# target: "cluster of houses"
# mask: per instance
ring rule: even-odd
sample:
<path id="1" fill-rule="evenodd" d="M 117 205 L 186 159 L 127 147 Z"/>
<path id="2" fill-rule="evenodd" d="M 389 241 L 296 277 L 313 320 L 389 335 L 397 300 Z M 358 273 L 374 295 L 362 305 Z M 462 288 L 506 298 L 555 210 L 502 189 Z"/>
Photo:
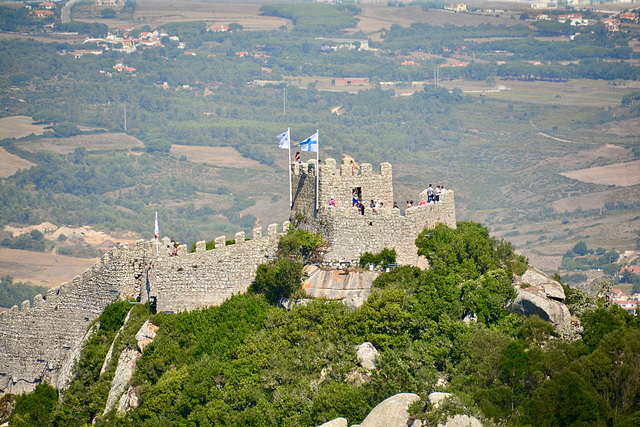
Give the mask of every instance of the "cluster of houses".
<path id="1" fill-rule="evenodd" d="M 98 6 L 120 6 L 124 4 L 124 1 L 120 0 L 96 0 L 95 4 Z"/>
<path id="2" fill-rule="evenodd" d="M 608 293 L 609 300 L 613 303 L 618 305 L 631 314 L 637 315 L 640 301 L 640 293 L 627 294 L 618 288 L 612 288 Z M 617 276 L 621 276 L 625 273 L 640 275 L 640 266 L 622 266 Z"/>
<path id="3" fill-rule="evenodd" d="M 27 5 L 24 7 L 30 10 L 29 15 L 36 18 L 40 19 L 50 17 L 52 17 L 56 14 L 51 9 L 56 9 L 57 5 L 52 2 L 47 1 L 42 3 L 39 3 L 37 9 L 33 9 L 32 5 Z"/>
<path id="4" fill-rule="evenodd" d="M 610 301 L 615 304 L 616 304 L 631 314 L 635 315 L 637 312 L 638 304 L 640 301 L 640 293 L 637 293 L 629 295 L 623 292 L 618 288 L 612 288 L 610 292 Z"/>
<path id="5" fill-rule="evenodd" d="M 180 42 L 179 37 L 175 36 L 170 36 L 163 30 L 158 30 L 151 32 L 143 32 L 134 37 L 130 35 L 135 27 L 128 27 L 124 26 L 119 28 L 116 34 L 108 33 L 106 37 L 102 38 L 89 38 L 85 39 L 84 44 L 91 43 L 96 43 L 101 48 L 105 50 L 112 50 L 128 53 L 134 52 L 140 48 L 153 48 L 163 46 L 162 41 L 162 37 L 168 37 L 169 39 L 178 43 L 178 48 L 185 49 L 185 43 Z M 123 47 L 114 48 L 113 45 L 121 45 Z"/>
<path id="6" fill-rule="evenodd" d="M 637 23 L 639 22 L 639 15 L 637 11 L 627 11 L 615 17 L 608 18 L 601 21 L 605 26 L 608 31 L 619 31 L 619 27 L 622 21 Z M 561 14 L 557 16 L 557 21 L 561 23 L 567 23 L 573 26 L 586 26 L 591 23 L 588 19 L 584 18 L 582 14 L 578 13 Z M 534 20 L 538 21 L 547 20 L 551 20 L 551 17 L 547 13 L 542 13 L 535 16 Z"/>
<path id="7" fill-rule="evenodd" d="M 443 9 L 457 13 L 464 12 L 468 12 L 467 6 L 465 4 L 461 3 L 457 4 L 447 5 Z"/>

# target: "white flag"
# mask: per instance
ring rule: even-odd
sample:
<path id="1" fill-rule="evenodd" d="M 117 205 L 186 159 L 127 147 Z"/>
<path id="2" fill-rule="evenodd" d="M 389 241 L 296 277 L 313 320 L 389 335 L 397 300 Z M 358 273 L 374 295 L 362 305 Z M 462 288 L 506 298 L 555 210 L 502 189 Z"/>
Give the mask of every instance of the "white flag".
<path id="1" fill-rule="evenodd" d="M 158 239 L 160 234 L 159 229 L 158 216 L 156 211 L 155 216 L 155 238 Z"/>
<path id="2" fill-rule="evenodd" d="M 279 140 L 279 148 L 285 149 L 289 149 L 290 147 L 290 130 L 288 129 L 287 131 L 277 136 Z"/>
<path id="3" fill-rule="evenodd" d="M 316 133 L 304 140 L 300 142 L 301 150 L 301 151 L 318 152 L 318 130 Z"/>

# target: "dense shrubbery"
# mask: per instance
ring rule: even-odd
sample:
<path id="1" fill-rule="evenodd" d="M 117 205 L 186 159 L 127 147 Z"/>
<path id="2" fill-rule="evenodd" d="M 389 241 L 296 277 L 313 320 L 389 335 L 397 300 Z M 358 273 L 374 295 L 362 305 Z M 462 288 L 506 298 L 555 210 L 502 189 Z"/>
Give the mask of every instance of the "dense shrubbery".
<path id="1" fill-rule="evenodd" d="M 366 268 L 370 265 L 375 266 L 380 266 L 384 268 L 388 267 L 389 264 L 394 264 L 396 261 L 396 254 L 395 250 L 384 248 L 380 253 L 374 254 L 370 252 L 366 252 L 360 257 L 359 264 L 361 267 Z"/>
<path id="2" fill-rule="evenodd" d="M 353 5 L 329 5 L 314 3 L 305 3 L 303 4 L 269 4 L 261 6 L 260 10 L 263 14 L 282 17 L 292 20 L 297 31 L 308 33 L 330 34 L 337 33 L 346 28 L 355 26 L 358 20 L 352 16 L 352 13 L 359 13 L 360 9 Z"/>
<path id="3" fill-rule="evenodd" d="M 584 241 L 580 241 L 572 249 L 567 251 L 564 255 L 561 262 L 561 268 L 568 271 L 597 269 L 598 268 L 602 269 L 607 275 L 612 276 L 618 273 L 620 267 L 617 263 L 620 254 L 614 250 L 607 251 L 603 248 L 589 249 Z"/>

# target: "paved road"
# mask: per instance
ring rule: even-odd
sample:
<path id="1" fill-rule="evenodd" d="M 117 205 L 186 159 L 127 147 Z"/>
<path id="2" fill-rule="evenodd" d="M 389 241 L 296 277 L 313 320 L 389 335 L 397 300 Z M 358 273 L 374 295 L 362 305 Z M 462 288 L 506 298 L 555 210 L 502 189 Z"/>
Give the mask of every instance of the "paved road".
<path id="1" fill-rule="evenodd" d="M 70 0 L 70 1 L 66 3 L 62 10 L 61 16 L 61 20 L 63 24 L 72 22 L 71 21 L 71 9 L 75 3 L 79 2 L 81 0 Z"/>

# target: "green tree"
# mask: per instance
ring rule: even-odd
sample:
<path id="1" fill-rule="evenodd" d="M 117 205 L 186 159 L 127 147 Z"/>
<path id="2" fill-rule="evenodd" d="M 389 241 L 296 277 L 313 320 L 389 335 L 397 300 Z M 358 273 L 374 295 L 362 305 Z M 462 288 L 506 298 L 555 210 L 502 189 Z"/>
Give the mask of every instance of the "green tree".
<path id="1" fill-rule="evenodd" d="M 101 17 L 105 19 L 112 19 L 116 17 L 116 12 L 114 9 L 110 8 L 106 8 L 101 11 Z"/>
<path id="2" fill-rule="evenodd" d="M 588 253 L 588 249 L 585 241 L 580 241 L 572 248 L 573 252 L 579 256 L 583 256 L 587 254 Z"/>
<path id="3" fill-rule="evenodd" d="M 80 129 L 74 124 L 69 122 L 62 122 L 57 124 L 53 127 L 56 137 L 69 137 L 77 135 L 81 133 Z"/>
<path id="4" fill-rule="evenodd" d="M 51 426 L 51 414 L 58 400 L 58 396 L 56 390 L 51 386 L 46 383 L 41 383 L 36 386 L 35 390 L 31 393 L 19 395 L 16 400 L 16 405 L 9 422 L 12 426 L 27 427 Z"/>
<path id="5" fill-rule="evenodd" d="M 264 294 L 268 301 L 274 304 L 279 303 L 282 298 L 288 298 L 297 296 L 301 290 L 302 264 L 288 259 L 281 259 L 273 264 L 262 264 L 258 266 L 254 283 L 250 286 L 249 290 L 255 293 Z"/>

